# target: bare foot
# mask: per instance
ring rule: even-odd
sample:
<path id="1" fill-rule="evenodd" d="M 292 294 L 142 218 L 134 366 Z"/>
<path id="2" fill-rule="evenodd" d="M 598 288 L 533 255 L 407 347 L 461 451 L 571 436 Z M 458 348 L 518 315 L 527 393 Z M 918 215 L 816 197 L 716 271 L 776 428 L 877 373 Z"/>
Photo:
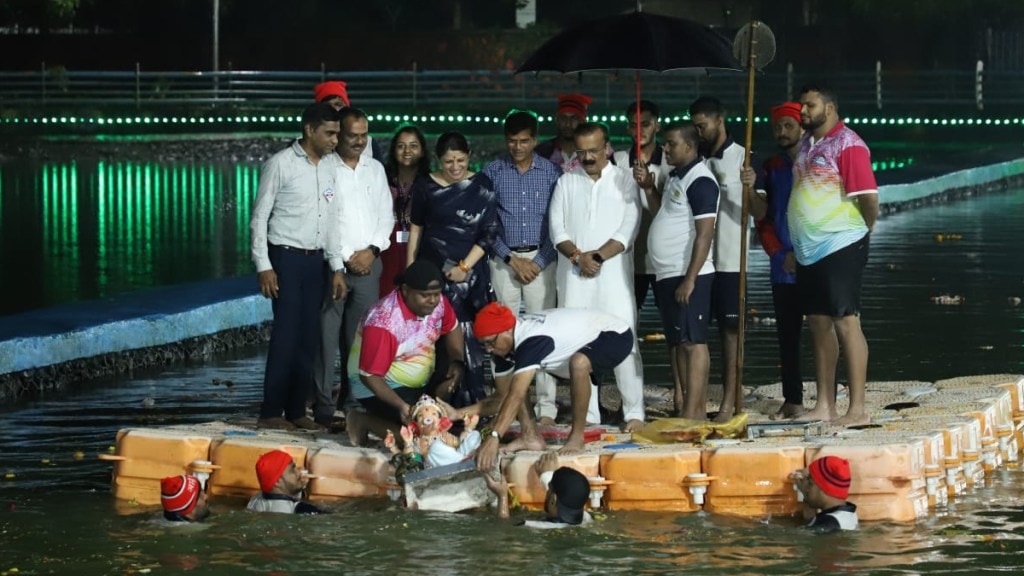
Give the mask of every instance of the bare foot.
<path id="1" fill-rule="evenodd" d="M 349 439 L 353 445 L 359 447 L 367 444 L 369 431 L 365 421 L 364 415 L 358 411 L 352 410 L 346 416 L 347 427 L 346 427 Z"/>
<path id="2" fill-rule="evenodd" d="M 539 436 L 533 437 L 520 437 L 507 444 L 501 446 L 502 453 L 511 453 L 523 450 L 542 451 L 546 449 L 547 445 L 543 438 Z"/>
<path id="3" fill-rule="evenodd" d="M 584 451 L 585 443 L 582 437 L 576 438 L 570 437 L 562 448 L 558 449 L 558 454 L 566 456 L 579 454 Z"/>
<path id="4" fill-rule="evenodd" d="M 643 420 L 636 419 L 632 419 L 625 423 L 622 427 L 622 431 L 626 433 L 630 433 L 638 431 L 642 429 L 645 424 Z"/>
<path id="5" fill-rule="evenodd" d="M 848 412 L 847 414 L 840 418 L 836 419 L 831 422 L 831 425 L 839 427 L 845 427 L 858 426 L 870 424 L 870 417 L 865 413 L 861 412 L 856 414 Z"/>
<path id="6" fill-rule="evenodd" d="M 801 420 L 820 420 L 824 422 L 831 422 L 837 418 L 838 416 L 833 407 L 826 408 L 819 405 L 813 409 L 805 412 L 797 417 Z"/>
<path id="7" fill-rule="evenodd" d="M 556 422 L 554 418 L 544 416 L 538 419 L 537 424 L 540 426 L 555 426 Z"/>
<path id="8" fill-rule="evenodd" d="M 729 421 L 734 415 L 734 410 L 730 409 L 731 410 L 720 410 L 712 421 L 715 423 L 724 423 Z"/>
<path id="9" fill-rule="evenodd" d="M 795 419 L 805 414 L 805 408 L 801 405 L 787 403 L 783 403 L 780 407 L 778 411 L 770 416 L 770 420 Z"/>

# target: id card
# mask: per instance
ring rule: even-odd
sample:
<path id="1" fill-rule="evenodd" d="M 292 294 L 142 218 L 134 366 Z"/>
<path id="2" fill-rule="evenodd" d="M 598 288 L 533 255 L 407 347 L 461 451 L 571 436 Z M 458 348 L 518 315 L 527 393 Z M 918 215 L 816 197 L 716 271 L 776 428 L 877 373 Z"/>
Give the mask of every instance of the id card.
<path id="1" fill-rule="evenodd" d="M 329 202 L 331 202 L 335 194 L 333 189 L 332 187 L 328 187 L 324 189 L 323 194 L 324 198 Z"/>
<path id="2" fill-rule="evenodd" d="M 409 231 L 401 230 L 396 232 L 396 239 L 399 244 L 404 244 L 408 243 L 410 234 Z"/>

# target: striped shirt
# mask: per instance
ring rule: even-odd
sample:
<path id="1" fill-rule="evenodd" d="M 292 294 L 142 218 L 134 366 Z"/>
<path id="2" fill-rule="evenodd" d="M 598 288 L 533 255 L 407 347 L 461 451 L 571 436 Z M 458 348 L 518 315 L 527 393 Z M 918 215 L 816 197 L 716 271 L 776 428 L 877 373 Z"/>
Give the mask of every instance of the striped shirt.
<path id="1" fill-rule="evenodd" d="M 498 198 L 498 216 L 505 231 L 496 240 L 492 248 L 492 255 L 503 260 L 515 248 L 526 246 L 540 246 L 533 261 L 542 269 L 555 260 L 556 253 L 550 238 L 548 224 L 548 211 L 552 192 L 561 172 L 557 166 L 534 153 L 531 167 L 524 173 L 520 173 L 508 153 L 489 164 L 482 171 L 491 179 Z"/>

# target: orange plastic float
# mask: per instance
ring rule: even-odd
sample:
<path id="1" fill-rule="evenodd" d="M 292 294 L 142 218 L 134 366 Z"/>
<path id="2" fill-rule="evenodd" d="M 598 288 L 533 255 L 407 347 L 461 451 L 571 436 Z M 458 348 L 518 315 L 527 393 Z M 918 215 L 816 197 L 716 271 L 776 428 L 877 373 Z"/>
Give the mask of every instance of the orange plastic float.
<path id="1" fill-rule="evenodd" d="M 702 454 L 701 464 L 704 472 L 716 479 L 710 483 L 704 508 L 707 512 L 745 516 L 757 516 L 792 514 L 799 512 L 800 506 L 788 477 L 793 471 L 803 468 L 805 464 L 804 446 L 784 445 L 775 440 L 771 442 L 725 445 L 705 449 Z"/>
<path id="2" fill-rule="evenodd" d="M 114 461 L 112 489 L 116 498 L 135 501 L 141 504 L 152 505 L 160 503 L 160 480 L 165 477 L 186 473 L 192 461 L 207 461 L 211 441 L 209 437 L 186 431 L 171 429 L 129 429 L 118 431 L 114 455 L 100 455 L 101 459 Z"/>
<path id="3" fill-rule="evenodd" d="M 857 505 L 861 520 L 916 521 L 991 475 L 1001 467 L 1019 463 L 1024 445 L 1024 379 L 1018 375 L 988 375 L 948 379 L 933 384 L 920 382 L 878 382 L 867 385 L 867 407 L 877 427 L 860 431 L 827 428 L 822 435 L 804 438 L 802 430 L 753 439 L 711 440 L 704 444 L 633 444 L 627 435 L 610 435 L 603 441 L 588 442 L 584 454 L 561 459 L 561 463 L 575 468 L 592 480 L 592 506 L 603 505 L 610 510 L 644 510 L 685 513 L 698 511 L 754 517 L 794 514 L 800 509 L 788 475 L 820 456 L 836 455 L 850 460 L 853 477 L 849 500 Z M 212 495 L 249 496 L 258 490 L 254 467 L 259 455 L 273 449 L 283 449 L 312 474 L 308 493 L 312 499 L 386 496 L 393 485 L 389 454 L 382 450 L 347 447 L 343 436 L 258 431 L 221 422 L 159 429 L 128 429 L 118 432 L 115 453 L 100 457 L 113 461 L 112 491 L 117 499 L 159 504 L 159 479 L 186 472 L 208 477 L 207 488 Z M 533 508 L 541 507 L 545 494 L 533 469 L 540 452 L 520 452 L 510 457 L 506 474 L 520 503 Z M 763 388 L 764 396 L 749 407 L 749 423 L 765 422 L 781 401 L 781 388 L 776 385 Z"/>
<path id="4" fill-rule="evenodd" d="M 269 451 L 280 449 L 291 455 L 297 467 L 303 468 L 309 447 L 298 442 L 291 436 L 284 433 L 252 437 L 230 437 L 213 440 L 210 447 L 210 461 L 221 467 L 214 471 L 209 480 L 208 492 L 212 495 L 241 496 L 247 497 L 257 493 L 260 489 L 255 472 L 255 465 L 260 456 Z"/>
<path id="5" fill-rule="evenodd" d="M 691 512 L 701 509 L 686 480 L 689 475 L 702 473 L 701 449 L 685 448 L 679 445 L 646 446 L 641 447 L 603 452 L 600 456 L 601 475 L 611 483 L 605 494 L 606 507 L 611 510 L 656 510 L 682 512 Z"/>

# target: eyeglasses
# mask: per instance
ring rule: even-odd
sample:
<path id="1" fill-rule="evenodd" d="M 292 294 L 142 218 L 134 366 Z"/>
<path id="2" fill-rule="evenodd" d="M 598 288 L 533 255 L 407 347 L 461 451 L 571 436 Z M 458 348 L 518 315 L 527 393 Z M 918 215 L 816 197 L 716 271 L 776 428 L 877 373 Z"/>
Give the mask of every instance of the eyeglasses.
<path id="1" fill-rule="evenodd" d="M 598 156 L 606 151 L 606 146 L 601 146 L 603 147 L 588 149 L 579 149 L 575 150 L 575 153 L 578 158 L 581 158 L 591 156 Z"/>

